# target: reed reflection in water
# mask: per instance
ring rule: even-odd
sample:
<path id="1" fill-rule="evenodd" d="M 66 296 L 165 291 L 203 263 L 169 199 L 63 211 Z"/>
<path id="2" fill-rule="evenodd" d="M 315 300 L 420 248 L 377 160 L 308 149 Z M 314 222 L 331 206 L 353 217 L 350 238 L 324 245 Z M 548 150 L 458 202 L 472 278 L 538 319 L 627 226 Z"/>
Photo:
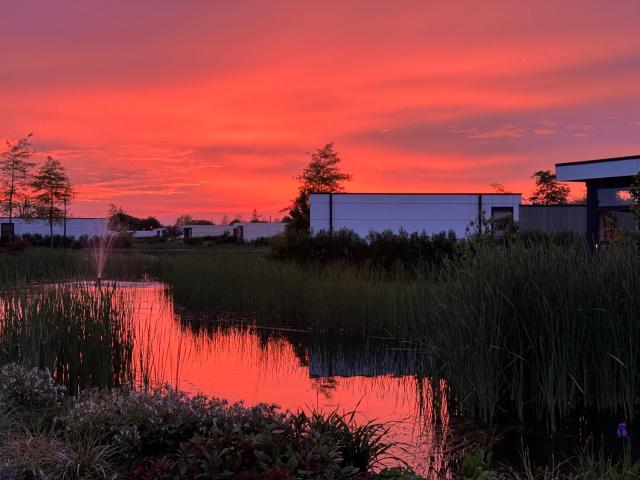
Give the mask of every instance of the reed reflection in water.
<path id="1" fill-rule="evenodd" d="M 434 385 L 423 373 L 427 367 L 420 353 L 404 346 L 373 340 L 355 342 L 341 337 L 319 338 L 307 332 L 271 330 L 249 325 L 196 321 L 185 314 L 177 313 L 166 287 L 158 283 L 124 283 L 95 285 L 84 283 L 37 286 L 21 291 L 0 292 L 0 311 L 2 318 L 0 341 L 3 347 L 3 361 L 17 360 L 49 369 L 73 390 L 92 386 L 109 387 L 128 381 L 142 388 L 167 384 L 190 393 L 201 393 L 247 404 L 274 403 L 286 409 L 357 411 L 356 419 L 386 422 L 391 426 L 391 439 L 402 444 L 393 452 L 419 471 L 445 471 L 450 451 L 451 430 L 445 383 L 441 380 Z"/>

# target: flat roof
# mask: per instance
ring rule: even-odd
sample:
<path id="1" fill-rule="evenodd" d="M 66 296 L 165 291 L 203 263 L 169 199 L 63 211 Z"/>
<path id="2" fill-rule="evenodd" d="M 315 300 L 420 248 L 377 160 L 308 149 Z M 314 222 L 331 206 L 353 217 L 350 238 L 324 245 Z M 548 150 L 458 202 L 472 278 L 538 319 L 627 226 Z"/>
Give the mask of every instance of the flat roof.
<path id="1" fill-rule="evenodd" d="M 616 157 L 575 162 L 559 163 L 555 165 L 557 179 L 563 181 L 586 181 L 590 180 L 627 177 L 632 177 L 640 172 L 640 155 L 631 155 L 633 156 Z"/>
<path id="2" fill-rule="evenodd" d="M 640 158 L 640 154 L 636 155 L 632 155 L 626 156 L 605 158 L 579 161 L 567 162 L 556 163 L 555 167 L 562 166 L 579 165 L 596 163 L 617 161 L 624 160 L 629 160 L 636 159 Z"/>

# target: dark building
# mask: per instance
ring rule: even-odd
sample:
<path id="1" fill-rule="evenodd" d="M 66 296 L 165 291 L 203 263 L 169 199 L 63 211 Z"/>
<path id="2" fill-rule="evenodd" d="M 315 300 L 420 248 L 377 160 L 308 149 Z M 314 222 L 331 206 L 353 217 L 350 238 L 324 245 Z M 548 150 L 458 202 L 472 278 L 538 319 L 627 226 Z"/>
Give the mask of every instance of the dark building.
<path id="1" fill-rule="evenodd" d="M 640 172 L 640 155 L 556 164 L 556 175 L 559 181 L 577 181 L 586 183 L 587 191 L 586 220 L 586 233 L 589 244 L 593 249 L 606 244 L 617 237 L 622 229 L 632 230 L 637 228 L 637 224 L 630 210 L 633 200 L 630 194 L 630 188 L 633 182 L 634 176 Z"/>

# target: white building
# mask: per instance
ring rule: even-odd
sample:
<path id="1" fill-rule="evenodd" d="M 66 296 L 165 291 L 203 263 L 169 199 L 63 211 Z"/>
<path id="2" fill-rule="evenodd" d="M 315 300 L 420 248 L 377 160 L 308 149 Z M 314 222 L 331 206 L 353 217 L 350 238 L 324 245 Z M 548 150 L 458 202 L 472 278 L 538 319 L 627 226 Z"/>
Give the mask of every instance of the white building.
<path id="1" fill-rule="evenodd" d="M 286 224 L 281 222 L 269 223 L 258 223 L 245 222 L 233 224 L 235 237 L 243 241 L 247 242 L 256 240 L 260 238 L 269 238 L 283 233 L 285 229 Z"/>
<path id="2" fill-rule="evenodd" d="M 247 242 L 256 240 L 260 238 L 268 238 L 283 233 L 286 224 L 281 222 L 273 223 L 262 223 L 242 222 L 229 225 L 198 225 L 194 224 L 181 227 L 182 234 L 182 238 L 215 237 L 226 235 L 233 236 L 238 240 Z M 166 228 L 157 228 L 152 230 L 131 232 L 135 238 L 145 238 L 162 237 L 166 232 Z"/>
<path id="3" fill-rule="evenodd" d="M 139 230 L 127 231 L 135 238 L 148 238 L 161 237 L 165 235 L 166 229 L 164 228 L 155 228 L 150 230 Z"/>
<path id="4" fill-rule="evenodd" d="M 214 237 L 226 235 L 233 235 L 233 225 L 200 225 L 192 224 L 181 227 L 184 238 L 199 237 Z"/>
<path id="5" fill-rule="evenodd" d="M 0 217 L 0 233 L 2 237 L 12 236 L 21 236 L 25 234 L 39 234 L 45 236 L 50 236 L 50 227 L 48 219 L 35 219 L 13 218 L 11 224 L 8 217 Z M 91 237 L 105 235 L 108 233 L 108 220 L 105 218 L 67 218 L 66 223 L 66 234 L 68 238 L 77 238 L 83 235 Z M 61 219 L 53 223 L 53 235 L 64 235 L 64 223 Z"/>
<path id="6" fill-rule="evenodd" d="M 240 222 L 229 225 L 189 225 L 182 227 L 184 239 L 185 238 L 230 235 L 235 237 L 237 240 L 246 242 L 253 241 L 260 238 L 268 238 L 283 233 L 285 228 L 285 223 Z"/>
<path id="7" fill-rule="evenodd" d="M 400 193 L 316 193 L 310 195 L 310 224 L 312 232 L 348 229 L 363 237 L 371 231 L 378 232 L 388 230 L 398 233 L 401 229 L 409 233 L 424 232 L 431 235 L 442 232 L 454 231 L 457 237 L 464 237 L 468 226 L 482 218 L 495 218 L 511 216 L 517 221 L 519 217 L 519 206 L 522 201 L 522 194 L 470 193 L 459 194 L 455 193 Z"/>

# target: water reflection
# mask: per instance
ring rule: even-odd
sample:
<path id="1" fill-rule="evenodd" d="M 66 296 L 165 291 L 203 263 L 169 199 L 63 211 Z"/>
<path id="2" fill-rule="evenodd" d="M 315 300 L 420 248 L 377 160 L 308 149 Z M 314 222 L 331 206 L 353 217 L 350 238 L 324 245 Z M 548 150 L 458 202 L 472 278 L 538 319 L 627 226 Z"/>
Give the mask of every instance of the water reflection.
<path id="1" fill-rule="evenodd" d="M 359 342 L 353 339 L 317 337 L 305 332 L 290 330 L 273 330 L 213 319 L 194 318 L 185 312 L 177 313 L 163 284 L 123 284 L 117 301 L 129 303 L 136 319 L 134 361 L 138 367 L 137 377 L 141 383 L 166 383 L 190 393 L 201 393 L 251 405 L 263 402 L 277 404 L 286 409 L 303 409 L 357 411 L 359 420 L 373 420 L 390 423 L 392 439 L 403 445 L 393 452 L 421 471 L 445 471 L 448 450 L 446 446 L 450 433 L 449 407 L 446 398 L 446 383 L 438 382 L 434 385 L 422 374 L 427 370 L 426 355 L 415 349 L 374 339 Z"/>

